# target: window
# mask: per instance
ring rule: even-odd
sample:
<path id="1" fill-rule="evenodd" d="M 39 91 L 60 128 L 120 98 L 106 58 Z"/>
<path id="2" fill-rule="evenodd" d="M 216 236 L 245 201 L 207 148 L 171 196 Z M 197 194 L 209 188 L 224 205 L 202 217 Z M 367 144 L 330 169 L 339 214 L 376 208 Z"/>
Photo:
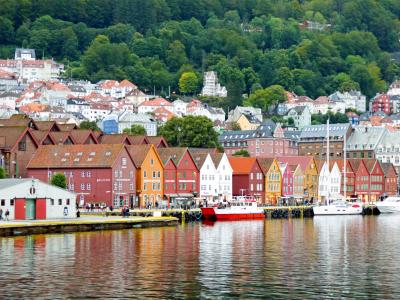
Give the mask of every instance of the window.
<path id="1" fill-rule="evenodd" d="M 85 190 L 85 184 L 83 182 L 81 185 L 81 190 Z"/>
<path id="2" fill-rule="evenodd" d="M 5 206 L 5 199 L 1 199 L 1 205 L 0 203 L 1 206 Z"/>
<path id="3" fill-rule="evenodd" d="M 151 159 L 150 163 L 152 167 L 154 164 L 154 159 Z"/>
<path id="4" fill-rule="evenodd" d="M 147 189 L 147 183 L 144 183 L 144 188 L 143 188 L 145 192 Z"/>
<path id="5" fill-rule="evenodd" d="M 119 190 L 121 191 L 122 189 L 122 183 L 121 181 L 118 185 Z"/>
<path id="6" fill-rule="evenodd" d="M 186 179 L 186 171 L 183 171 L 183 178 Z"/>
<path id="7" fill-rule="evenodd" d="M 26 151 L 26 137 L 24 137 L 18 144 L 18 151 Z"/>
<path id="8" fill-rule="evenodd" d="M 153 171 L 152 173 L 152 177 L 155 178 L 156 178 L 156 171 Z"/>
<path id="9" fill-rule="evenodd" d="M 134 177 L 134 172 L 133 171 L 129 171 L 129 177 L 132 178 Z"/>
<path id="10" fill-rule="evenodd" d="M 50 199 L 50 205 L 52 205 L 53 207 L 54 203 L 54 199 Z"/>
<path id="11" fill-rule="evenodd" d="M 66 199 L 66 205 L 70 205 L 70 199 L 68 199 L 70 198 Z"/>
<path id="12" fill-rule="evenodd" d="M 114 173 L 114 177 L 117 178 L 118 178 L 118 174 L 119 174 L 118 170 L 115 170 Z"/>
<path id="13" fill-rule="evenodd" d="M 114 190 L 117 190 L 118 186 L 117 183 L 114 183 Z"/>
<path id="14" fill-rule="evenodd" d="M 83 170 L 81 173 L 81 177 L 84 178 L 85 176 L 85 172 Z"/>
<path id="15" fill-rule="evenodd" d="M 88 182 L 86 188 L 89 192 L 91 189 L 91 184 L 89 183 Z"/>
<path id="16" fill-rule="evenodd" d="M 122 165 L 125 166 L 127 165 L 127 160 L 124 156 L 122 159 Z"/>
<path id="17" fill-rule="evenodd" d="M 132 183 L 129 184 L 129 188 L 132 192 L 134 189 L 134 184 Z"/>
<path id="18" fill-rule="evenodd" d="M 10 199 L 10 206 L 14 206 L 14 199 Z"/>
<path id="19" fill-rule="evenodd" d="M 253 180 L 253 173 L 250 174 L 250 179 Z"/>
<path id="20" fill-rule="evenodd" d="M 143 177 L 146 178 L 147 177 L 147 173 L 144 169 L 143 173 Z"/>
<path id="21" fill-rule="evenodd" d="M 161 172 L 159 170 L 157 173 L 157 178 L 160 178 L 161 176 Z"/>
<path id="22" fill-rule="evenodd" d="M 86 177 L 90 178 L 91 176 L 91 171 L 87 171 L 86 173 Z"/>
<path id="23" fill-rule="evenodd" d="M 253 185 L 252 183 L 250 186 L 250 190 L 253 191 L 254 190 Z"/>
<path id="24" fill-rule="evenodd" d="M 58 199 L 58 205 L 62 205 L 62 199 Z"/>

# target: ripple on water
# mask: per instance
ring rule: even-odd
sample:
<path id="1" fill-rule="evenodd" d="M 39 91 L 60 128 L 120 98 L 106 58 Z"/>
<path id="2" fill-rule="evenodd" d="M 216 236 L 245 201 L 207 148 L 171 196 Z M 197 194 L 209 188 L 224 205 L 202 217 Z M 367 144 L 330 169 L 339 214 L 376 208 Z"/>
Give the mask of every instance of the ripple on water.
<path id="1" fill-rule="evenodd" d="M 131 298 L 138 299 L 151 298 L 224 299 L 229 298 L 258 299 L 327 299 L 350 298 L 355 299 L 376 298 L 393 299 L 400 298 L 400 261 L 398 253 L 400 246 L 400 216 L 381 216 L 375 217 L 322 217 L 307 219 L 225 222 L 210 224 L 190 224 L 173 228 L 155 228 L 58 235 L 42 235 L 0 239 L 0 284 L 4 298 L 79 299 L 102 298 Z"/>

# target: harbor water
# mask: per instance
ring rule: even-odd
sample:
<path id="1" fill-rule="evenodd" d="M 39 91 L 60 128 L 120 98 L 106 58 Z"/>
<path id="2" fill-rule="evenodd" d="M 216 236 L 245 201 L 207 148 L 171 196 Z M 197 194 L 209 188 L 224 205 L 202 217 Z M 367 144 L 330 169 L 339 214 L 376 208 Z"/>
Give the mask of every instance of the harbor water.
<path id="1" fill-rule="evenodd" d="M 400 299 L 400 215 L 382 215 L 377 216 L 365 216 L 319 217 L 300 219 L 290 219 L 205 223 L 190 223 L 174 227 L 146 228 L 67 234 L 37 235 L 20 237 L 0 238 L 0 275 L 1 299 L 86 299 L 90 298 L 115 299 L 261 299 Z"/>

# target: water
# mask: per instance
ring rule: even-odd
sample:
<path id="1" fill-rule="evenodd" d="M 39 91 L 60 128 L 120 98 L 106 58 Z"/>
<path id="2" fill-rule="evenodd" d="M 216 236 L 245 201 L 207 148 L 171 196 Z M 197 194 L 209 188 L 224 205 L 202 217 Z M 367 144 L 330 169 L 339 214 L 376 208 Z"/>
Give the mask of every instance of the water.
<path id="1" fill-rule="evenodd" d="M 56 235 L 41 235 L 11 238 L 0 238 L 0 298 L 78 299 L 102 298 L 169 299 L 326 299 L 350 298 L 355 299 L 400 299 L 400 215 L 382 215 L 372 216 L 317 217 L 313 219 L 303 219 L 226 222 L 189 224 L 172 228 L 168 227 Z"/>

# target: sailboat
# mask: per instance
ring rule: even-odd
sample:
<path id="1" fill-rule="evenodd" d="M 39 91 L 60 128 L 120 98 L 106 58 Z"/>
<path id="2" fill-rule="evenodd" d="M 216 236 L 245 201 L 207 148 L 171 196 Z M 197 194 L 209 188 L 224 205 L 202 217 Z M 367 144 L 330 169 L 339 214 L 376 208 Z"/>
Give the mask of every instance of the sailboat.
<path id="1" fill-rule="evenodd" d="M 357 215 L 362 214 L 363 211 L 362 204 L 358 203 L 351 203 L 346 201 L 347 178 L 346 169 L 346 137 L 344 134 L 344 194 L 344 198 L 338 197 L 332 197 L 330 194 L 330 177 L 328 180 L 328 194 L 325 200 L 325 205 L 313 206 L 313 211 L 314 215 Z M 329 171 L 330 168 L 330 157 L 329 138 L 330 140 L 329 131 L 329 117 L 327 123 L 327 144 L 326 163 Z"/>

